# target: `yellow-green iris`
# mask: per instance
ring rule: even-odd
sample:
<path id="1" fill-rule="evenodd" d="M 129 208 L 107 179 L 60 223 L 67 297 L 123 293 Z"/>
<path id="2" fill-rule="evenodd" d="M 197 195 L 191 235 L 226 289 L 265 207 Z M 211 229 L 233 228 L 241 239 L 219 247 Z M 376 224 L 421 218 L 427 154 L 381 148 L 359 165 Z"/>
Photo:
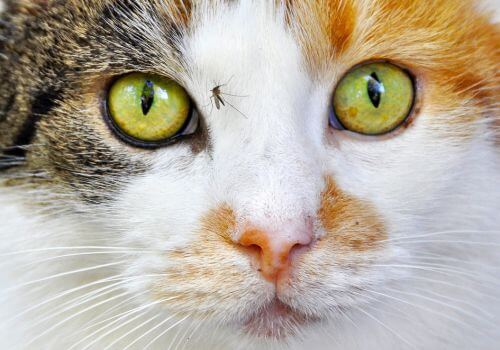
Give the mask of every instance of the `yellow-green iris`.
<path id="1" fill-rule="evenodd" d="M 133 73 L 122 77 L 113 84 L 108 95 L 108 106 L 110 115 L 115 125 L 125 134 L 135 139 L 146 142 L 158 142 L 171 138 L 180 132 L 188 120 L 191 108 L 190 98 L 185 90 L 173 80 L 153 75 L 138 73 Z"/>
<path id="2" fill-rule="evenodd" d="M 351 131 L 369 135 L 377 135 L 389 132 L 403 123 L 410 113 L 414 99 L 414 86 L 411 77 L 403 70 L 395 65 L 383 62 L 375 62 L 356 67 L 343 78 L 339 84 L 334 95 L 333 102 L 335 114 L 342 126 Z"/>

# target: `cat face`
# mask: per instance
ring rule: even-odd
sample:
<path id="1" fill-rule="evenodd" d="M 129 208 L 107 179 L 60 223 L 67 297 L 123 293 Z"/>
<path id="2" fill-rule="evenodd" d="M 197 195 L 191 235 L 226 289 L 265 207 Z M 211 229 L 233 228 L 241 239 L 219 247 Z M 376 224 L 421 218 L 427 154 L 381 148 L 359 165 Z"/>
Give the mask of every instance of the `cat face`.
<path id="1" fill-rule="evenodd" d="M 365 306 L 380 308 L 380 296 L 390 287 L 400 287 L 419 271 L 394 267 L 413 265 L 419 255 L 431 252 L 425 244 L 404 245 L 404 239 L 459 228 L 469 210 L 450 204 L 468 193 L 479 172 L 472 160 L 474 152 L 492 147 L 498 70 L 498 33 L 469 1 L 350 1 L 257 2 L 69 1 L 38 8 L 36 4 L 10 4 L 8 10 L 12 25 L 4 26 L 9 38 L 2 46 L 13 69 L 2 69 L 0 142 L 4 147 L 33 144 L 26 148 L 11 148 L 5 152 L 6 174 L 29 174 L 10 178 L 5 187 L 23 197 L 22 188 L 37 189 L 36 204 L 29 203 L 27 213 L 41 212 L 50 225 L 37 224 L 25 230 L 40 230 L 44 246 L 55 245 L 59 239 L 69 246 L 127 247 L 122 256 L 98 258 L 116 264 L 104 276 L 121 275 L 127 279 L 119 287 L 135 298 L 132 302 L 181 319 L 202 320 L 255 338 L 285 339 L 331 321 L 347 322 L 344 314 L 363 312 Z M 139 73 L 173 80 L 187 92 L 191 104 L 189 132 L 166 144 L 137 144 L 122 136 L 110 123 L 110 91 L 118 79 Z M 334 101 L 341 81 L 360 68 L 370 64 L 391 67 L 408 78 L 412 104 L 400 122 L 386 132 L 371 136 L 329 121 L 329 116 L 341 114 Z M 473 168 L 469 173 L 462 168 L 469 162 Z M 406 97 L 396 96 L 393 103 L 400 103 Z M 47 227 L 58 227 L 53 235 Z"/>

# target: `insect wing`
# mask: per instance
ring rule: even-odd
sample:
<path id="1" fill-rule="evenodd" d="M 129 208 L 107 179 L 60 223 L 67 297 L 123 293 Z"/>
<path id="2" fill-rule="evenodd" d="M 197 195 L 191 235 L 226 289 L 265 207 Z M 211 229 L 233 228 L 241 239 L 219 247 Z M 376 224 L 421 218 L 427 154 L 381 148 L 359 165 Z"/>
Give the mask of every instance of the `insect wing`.
<path id="1" fill-rule="evenodd" d="M 218 100 L 224 107 L 225 105 L 224 101 L 220 95 L 216 95 L 216 101 Z"/>
<path id="2" fill-rule="evenodd" d="M 218 111 L 220 108 L 220 104 L 218 99 L 217 96 L 214 96 L 214 99 L 215 105 Z"/>

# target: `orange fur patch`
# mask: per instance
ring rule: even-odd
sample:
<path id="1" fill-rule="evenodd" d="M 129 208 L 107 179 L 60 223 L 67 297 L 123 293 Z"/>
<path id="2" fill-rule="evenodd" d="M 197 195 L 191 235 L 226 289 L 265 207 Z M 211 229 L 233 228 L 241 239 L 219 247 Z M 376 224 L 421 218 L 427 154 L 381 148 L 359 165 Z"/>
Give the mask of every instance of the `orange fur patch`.
<path id="1" fill-rule="evenodd" d="M 159 8 L 165 11 L 164 14 L 168 19 L 173 20 L 176 25 L 183 27 L 187 27 L 190 21 L 192 12 L 193 5 L 191 0 L 172 0 L 167 2 L 160 0 Z"/>
<path id="2" fill-rule="evenodd" d="M 287 2 L 287 8 L 290 18 L 289 22 L 298 25 L 293 27 L 304 51 L 310 66 L 315 67 L 316 70 L 324 68 L 329 61 L 333 58 L 338 58 L 345 50 L 348 47 L 352 37 L 356 23 L 356 11 L 353 1 L 337 0 L 319 0 L 315 1 Z"/>
<path id="3" fill-rule="evenodd" d="M 497 25 L 491 23 L 489 16 L 479 11 L 477 1 L 469 0 L 366 0 L 309 0 L 287 3 L 297 25 L 292 28 L 303 49 L 312 75 L 316 77 L 330 77 L 333 86 L 347 70 L 359 63 L 372 60 L 388 60 L 407 68 L 413 73 L 420 88 L 420 100 L 425 94 L 424 113 L 429 106 L 447 112 L 447 121 L 435 119 L 434 124 L 449 135 L 460 139 L 464 136 L 469 137 L 475 132 L 473 127 L 462 133 L 449 132 L 450 124 L 470 125 L 478 119 L 488 117 L 493 123 L 498 123 L 498 113 L 495 108 L 500 100 L 499 88 L 500 78 L 500 32 Z"/>
<path id="4" fill-rule="evenodd" d="M 322 20 L 326 25 L 326 31 L 331 46 L 333 50 L 333 54 L 338 56 L 343 53 L 348 46 L 354 30 L 356 22 L 356 12 L 352 3 L 345 1 L 339 1 L 331 0 L 324 3 L 318 1 L 318 12 L 327 20 Z"/>
<path id="5" fill-rule="evenodd" d="M 324 237 L 315 249 L 326 249 L 325 246 L 344 252 L 363 252 L 379 248 L 382 240 L 387 239 L 387 233 L 384 225 L 380 217 L 370 205 L 362 201 L 356 199 L 346 194 L 339 189 L 331 177 L 327 177 L 325 188 L 322 194 L 321 201 L 321 206 L 318 213 L 318 216 L 326 233 Z"/>
<path id="6" fill-rule="evenodd" d="M 168 253 L 167 261 L 171 264 L 166 270 L 161 272 L 167 274 L 152 286 L 154 296 L 159 300 L 165 298 L 173 298 L 166 304 L 175 306 L 176 310 L 183 310 L 187 312 L 194 310 L 205 309 L 207 313 L 214 312 L 219 308 L 214 305 L 224 308 L 224 300 L 233 305 L 237 300 L 239 293 L 246 293 L 241 290 L 252 278 L 256 274 L 249 269 L 240 270 L 236 266 L 234 261 L 242 261 L 242 250 L 232 241 L 231 236 L 236 227 L 236 219 L 233 211 L 228 205 L 221 205 L 204 216 L 201 220 L 196 239 L 191 244 Z"/>

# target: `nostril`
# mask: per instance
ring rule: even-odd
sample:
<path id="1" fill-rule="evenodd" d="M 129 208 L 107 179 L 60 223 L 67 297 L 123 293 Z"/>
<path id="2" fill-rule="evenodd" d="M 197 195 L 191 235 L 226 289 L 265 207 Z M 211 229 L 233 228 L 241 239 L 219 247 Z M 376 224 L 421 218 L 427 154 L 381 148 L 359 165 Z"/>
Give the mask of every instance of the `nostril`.
<path id="1" fill-rule="evenodd" d="M 247 246 L 243 246 L 246 252 L 251 255 L 256 257 L 260 257 L 262 255 L 262 251 L 261 247 L 255 244 L 254 244 Z"/>
<path id="2" fill-rule="evenodd" d="M 290 250 L 289 256 L 288 258 L 291 264 L 292 263 L 297 259 L 296 258 L 303 253 L 310 249 L 312 242 L 312 240 L 307 243 L 296 243 Z"/>
<path id="3" fill-rule="evenodd" d="M 261 252 L 261 247 L 259 245 L 255 244 L 252 244 L 246 247 L 249 249 L 255 251 L 259 253 Z"/>
<path id="4" fill-rule="evenodd" d="M 238 242 L 244 249 L 244 250 L 252 259 L 253 263 L 259 272 L 268 280 L 275 280 L 278 274 L 283 271 L 288 269 L 290 264 L 298 254 L 308 248 L 312 240 L 312 234 L 306 234 L 299 232 L 289 235 L 284 235 L 276 234 L 272 235 L 263 231 L 253 229 L 244 232 Z"/>
<path id="5" fill-rule="evenodd" d="M 255 244 L 247 245 L 241 244 L 240 242 L 240 248 L 245 255 L 247 255 L 250 259 L 251 264 L 260 272 L 261 270 L 261 264 L 260 262 L 262 258 L 262 251 L 261 247 Z"/>

